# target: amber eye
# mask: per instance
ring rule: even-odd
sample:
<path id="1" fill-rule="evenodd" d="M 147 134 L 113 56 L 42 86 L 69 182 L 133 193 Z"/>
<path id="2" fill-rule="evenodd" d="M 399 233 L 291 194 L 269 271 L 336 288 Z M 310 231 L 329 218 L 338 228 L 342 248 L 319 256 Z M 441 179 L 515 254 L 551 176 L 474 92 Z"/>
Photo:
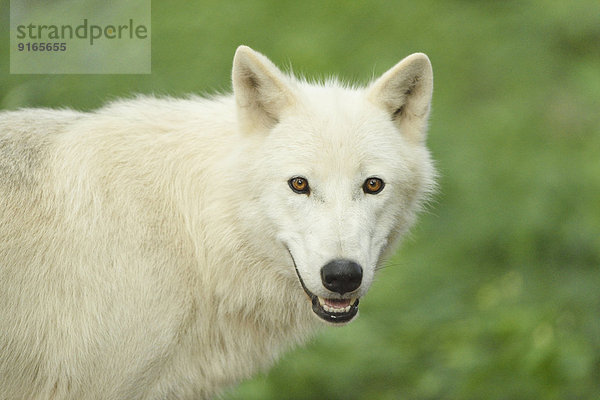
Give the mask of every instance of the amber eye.
<path id="1" fill-rule="evenodd" d="M 382 191 L 385 185 L 385 183 L 379 178 L 373 177 L 371 177 L 366 179 L 363 185 L 363 191 L 368 194 L 376 194 Z"/>
<path id="2" fill-rule="evenodd" d="M 288 182 L 288 183 L 290 187 L 295 193 L 304 194 L 308 194 L 310 189 L 309 188 L 308 182 L 305 178 L 301 177 L 292 177 Z"/>

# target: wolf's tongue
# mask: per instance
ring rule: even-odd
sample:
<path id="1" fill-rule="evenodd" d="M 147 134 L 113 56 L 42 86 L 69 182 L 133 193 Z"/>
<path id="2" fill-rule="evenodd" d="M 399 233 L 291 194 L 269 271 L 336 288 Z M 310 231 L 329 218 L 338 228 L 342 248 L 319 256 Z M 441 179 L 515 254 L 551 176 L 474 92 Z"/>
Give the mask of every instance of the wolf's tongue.
<path id="1" fill-rule="evenodd" d="M 337 308 L 344 308 L 350 305 L 351 301 L 350 299 L 324 299 L 324 303 L 330 307 Z"/>

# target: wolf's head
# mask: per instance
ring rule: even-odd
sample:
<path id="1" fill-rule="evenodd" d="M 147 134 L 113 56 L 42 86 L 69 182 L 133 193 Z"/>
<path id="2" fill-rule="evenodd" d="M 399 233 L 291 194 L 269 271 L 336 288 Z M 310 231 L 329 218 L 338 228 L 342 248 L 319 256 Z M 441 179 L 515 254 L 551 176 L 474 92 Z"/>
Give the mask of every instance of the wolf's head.
<path id="1" fill-rule="evenodd" d="M 311 299 L 313 311 L 323 320 L 334 323 L 348 322 L 358 313 L 358 299 L 366 293 L 384 256 L 412 224 L 421 204 L 433 187 L 434 169 L 424 143 L 432 93 L 433 79 L 431 65 L 425 54 L 413 54 L 403 60 L 366 88 L 349 88 L 332 80 L 322 84 L 312 84 L 284 75 L 267 58 L 247 47 L 240 46 L 234 58 L 233 83 L 240 132 L 248 139 L 249 176 L 257 205 L 253 210 L 257 228 L 287 261 L 281 263 Z"/>

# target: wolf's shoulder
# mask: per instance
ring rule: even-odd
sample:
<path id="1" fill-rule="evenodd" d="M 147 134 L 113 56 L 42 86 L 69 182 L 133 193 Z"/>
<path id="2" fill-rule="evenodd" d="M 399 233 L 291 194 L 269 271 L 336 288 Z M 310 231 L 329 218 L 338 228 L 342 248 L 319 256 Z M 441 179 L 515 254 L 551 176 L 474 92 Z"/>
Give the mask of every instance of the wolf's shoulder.
<path id="1" fill-rule="evenodd" d="M 65 126 L 70 124 L 85 116 L 85 113 L 69 109 L 28 108 L 12 111 L 4 111 L 0 112 L 0 140 L 6 141 L 17 140 L 30 140 L 62 130 Z"/>
<path id="2" fill-rule="evenodd" d="M 65 131 L 67 127 L 82 118 L 85 114 L 74 110 L 67 110 L 35 109 L 31 108 L 12 111 L 0 112 L 0 181 L 20 186 L 32 179 L 34 171 L 39 170 L 44 163 L 50 148 L 55 141 L 58 134 Z"/>

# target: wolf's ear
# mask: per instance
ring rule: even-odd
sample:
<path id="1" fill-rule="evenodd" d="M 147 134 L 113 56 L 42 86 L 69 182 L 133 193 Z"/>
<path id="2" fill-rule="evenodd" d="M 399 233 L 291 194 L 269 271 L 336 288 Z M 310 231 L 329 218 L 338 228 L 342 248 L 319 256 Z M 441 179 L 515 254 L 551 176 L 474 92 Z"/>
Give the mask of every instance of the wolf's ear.
<path id="1" fill-rule="evenodd" d="M 370 101 L 387 111 L 402 133 L 411 139 L 421 141 L 425 139 L 433 87 L 433 74 L 431 64 L 427 56 L 421 53 L 415 53 L 405 58 L 385 73 L 370 86 L 367 94 Z"/>
<path id="2" fill-rule="evenodd" d="M 278 121 L 281 114 L 285 109 L 293 104 L 294 99 L 290 86 L 290 80 L 266 57 L 246 46 L 239 46 L 234 56 L 232 76 L 233 89 L 238 111 L 238 116 L 242 129 L 249 132 L 259 130 L 264 131 L 273 127 Z"/>

